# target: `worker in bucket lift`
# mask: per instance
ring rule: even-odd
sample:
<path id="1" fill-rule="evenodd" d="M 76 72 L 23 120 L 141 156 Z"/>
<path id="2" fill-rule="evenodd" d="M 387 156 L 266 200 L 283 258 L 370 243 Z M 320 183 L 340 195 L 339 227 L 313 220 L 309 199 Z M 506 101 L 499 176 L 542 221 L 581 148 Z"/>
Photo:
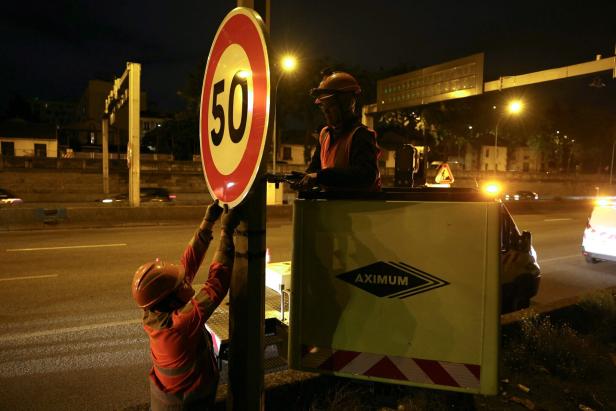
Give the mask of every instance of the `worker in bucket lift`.
<path id="1" fill-rule="evenodd" d="M 328 191 L 348 190 L 363 191 L 380 191 L 381 183 L 378 162 L 380 151 L 376 141 L 376 133 L 361 123 L 360 118 L 355 112 L 356 100 L 361 91 L 360 86 L 354 77 L 347 72 L 325 70 L 320 85 L 309 92 L 325 116 L 326 126 L 321 130 L 316 148 L 305 174 L 293 187 L 299 190 L 304 190 L 319 186 Z"/>
<path id="2" fill-rule="evenodd" d="M 153 366 L 149 378 L 150 386 L 151 410 L 182 410 L 205 409 L 214 404 L 219 376 L 213 351 L 211 337 L 205 328 L 205 323 L 220 303 L 228 291 L 235 253 L 233 234 L 239 222 L 239 210 L 223 211 L 216 201 L 208 207 L 202 222 L 184 251 L 180 265 L 170 264 L 157 259 L 138 268 L 132 280 L 132 296 L 143 311 L 143 326 L 149 338 Z M 219 247 L 210 266 L 208 277 L 200 291 L 195 295 L 192 284 L 213 236 L 212 231 L 214 224 L 222 215 Z"/>

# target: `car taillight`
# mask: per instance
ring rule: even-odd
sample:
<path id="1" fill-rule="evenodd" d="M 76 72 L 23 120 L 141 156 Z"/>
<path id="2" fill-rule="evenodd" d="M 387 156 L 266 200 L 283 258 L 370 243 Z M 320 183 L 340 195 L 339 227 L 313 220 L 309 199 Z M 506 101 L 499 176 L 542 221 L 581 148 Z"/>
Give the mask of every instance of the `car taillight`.
<path id="1" fill-rule="evenodd" d="M 171 200 L 175 200 L 176 199 L 176 195 L 172 194 L 171 194 L 167 197 Z"/>

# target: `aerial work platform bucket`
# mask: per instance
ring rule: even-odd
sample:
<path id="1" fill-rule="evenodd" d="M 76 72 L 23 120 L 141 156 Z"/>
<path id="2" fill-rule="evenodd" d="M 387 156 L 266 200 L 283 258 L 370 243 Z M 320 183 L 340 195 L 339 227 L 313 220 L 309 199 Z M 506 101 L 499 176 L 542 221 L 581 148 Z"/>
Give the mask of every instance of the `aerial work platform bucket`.
<path id="1" fill-rule="evenodd" d="M 294 369 L 337 375 L 352 378 L 473 393 L 496 394 L 498 385 L 500 289 L 499 278 L 501 204 L 493 201 L 433 201 L 411 193 L 382 193 L 370 199 L 300 199 L 295 201 L 289 354 L 289 366 Z"/>

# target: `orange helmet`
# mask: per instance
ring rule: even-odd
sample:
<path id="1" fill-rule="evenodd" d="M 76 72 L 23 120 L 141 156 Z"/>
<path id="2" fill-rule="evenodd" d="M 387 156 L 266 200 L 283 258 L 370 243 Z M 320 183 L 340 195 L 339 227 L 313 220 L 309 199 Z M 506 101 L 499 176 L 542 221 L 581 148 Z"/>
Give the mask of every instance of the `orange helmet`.
<path id="1" fill-rule="evenodd" d="M 184 283 L 184 279 L 185 275 L 182 267 L 157 260 L 149 262 L 139 267 L 135 273 L 132 282 L 132 295 L 134 299 L 141 308 L 148 309 L 160 302 L 180 288 Z"/>
<path id="2" fill-rule="evenodd" d="M 326 71 L 323 77 L 317 88 L 313 88 L 310 92 L 311 96 L 316 97 L 315 104 L 320 104 L 322 99 L 326 99 L 338 93 L 344 93 L 361 94 L 361 87 L 355 78 L 348 73 L 340 71 L 334 71 L 332 72 Z"/>

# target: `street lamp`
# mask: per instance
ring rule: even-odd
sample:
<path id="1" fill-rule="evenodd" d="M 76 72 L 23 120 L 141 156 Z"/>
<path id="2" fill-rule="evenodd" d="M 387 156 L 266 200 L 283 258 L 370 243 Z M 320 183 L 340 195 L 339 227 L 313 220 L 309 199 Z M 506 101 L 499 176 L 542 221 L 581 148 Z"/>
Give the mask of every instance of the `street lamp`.
<path id="1" fill-rule="evenodd" d="M 612 152 L 610 170 L 610 178 L 609 182 L 610 186 L 612 185 L 613 177 L 614 156 L 614 153 L 616 145 L 616 140 L 614 140 L 612 148 Z"/>
<path id="2" fill-rule="evenodd" d="M 273 166 L 272 172 L 276 173 L 277 142 L 277 110 L 278 88 L 283 77 L 287 73 L 294 71 L 297 65 L 297 61 L 295 57 L 291 55 L 284 55 L 280 61 L 280 69 L 278 77 L 275 87 L 274 117 L 273 124 L 273 144 L 272 148 L 273 152 Z"/>
<path id="3" fill-rule="evenodd" d="M 498 147 L 498 128 L 501 121 L 505 118 L 505 114 L 517 115 L 522 111 L 524 106 L 522 102 L 518 100 L 514 100 L 509 102 L 505 111 L 505 112 L 501 113 L 497 121 L 495 129 L 494 152 L 494 171 L 497 171 L 498 163 L 497 149 Z M 496 105 L 492 107 L 496 110 Z"/>

